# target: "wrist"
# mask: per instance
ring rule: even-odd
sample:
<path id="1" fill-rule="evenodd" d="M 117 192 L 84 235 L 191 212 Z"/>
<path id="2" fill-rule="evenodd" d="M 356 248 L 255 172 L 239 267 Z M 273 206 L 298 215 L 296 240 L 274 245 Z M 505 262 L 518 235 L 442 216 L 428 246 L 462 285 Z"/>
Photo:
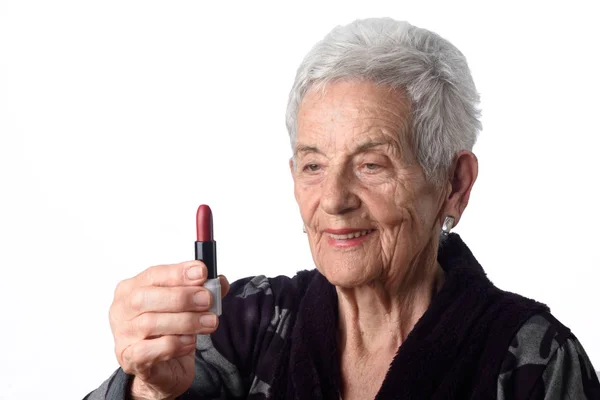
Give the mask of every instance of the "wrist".
<path id="1" fill-rule="evenodd" d="M 134 377 L 131 385 L 130 392 L 130 400 L 175 400 L 176 397 L 166 395 L 156 390 L 150 385 L 147 384 L 138 378 Z"/>

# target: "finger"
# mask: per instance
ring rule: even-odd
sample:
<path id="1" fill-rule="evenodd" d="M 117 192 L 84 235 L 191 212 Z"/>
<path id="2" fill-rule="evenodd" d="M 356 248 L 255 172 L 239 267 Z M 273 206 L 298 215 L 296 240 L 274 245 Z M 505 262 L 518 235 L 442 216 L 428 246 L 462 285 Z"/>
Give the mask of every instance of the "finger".
<path id="1" fill-rule="evenodd" d="M 120 357 L 121 365 L 125 372 L 131 374 L 137 374 L 148 369 L 154 364 L 183 356 L 189 354 L 196 346 L 196 335 L 169 335 L 159 337 L 152 339 L 148 339 L 137 342 L 125 348 Z"/>
<path id="2" fill-rule="evenodd" d="M 207 276 L 207 269 L 205 265 L 202 261 L 195 260 L 176 264 L 154 266 L 147 269 L 134 278 L 138 286 L 163 286 L 167 287 L 180 286 L 195 286 L 203 284 Z"/>
<path id="3" fill-rule="evenodd" d="M 175 313 L 187 311 L 205 311 L 209 309 L 212 304 L 212 296 L 210 292 L 202 287 L 191 286 L 183 287 L 168 287 L 147 286 L 134 289 L 127 299 L 129 307 L 127 311 L 130 319 L 147 312 L 170 312 Z"/>
<path id="4" fill-rule="evenodd" d="M 229 291 L 230 287 L 230 285 L 226 277 L 222 275 L 219 275 L 221 289 L 221 293 L 222 297 L 225 297 Z"/>
<path id="5" fill-rule="evenodd" d="M 132 320 L 131 325 L 135 332 L 131 332 L 132 336 L 142 339 L 150 338 L 155 336 L 174 335 L 209 334 L 214 332 L 218 326 L 218 318 L 214 313 L 206 312 L 182 312 L 180 313 L 144 313 Z"/>

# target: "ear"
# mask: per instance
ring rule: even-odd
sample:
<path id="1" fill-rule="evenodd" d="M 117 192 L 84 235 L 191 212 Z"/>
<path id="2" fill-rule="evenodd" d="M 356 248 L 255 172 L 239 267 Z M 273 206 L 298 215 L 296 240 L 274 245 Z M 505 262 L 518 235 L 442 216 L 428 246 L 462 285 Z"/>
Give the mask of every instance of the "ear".
<path id="1" fill-rule="evenodd" d="M 478 161 L 476 156 L 470 151 L 464 150 L 458 154 L 451 174 L 447 184 L 447 193 L 441 217 L 440 226 L 442 225 L 443 219 L 447 216 L 452 216 L 456 219 L 454 226 L 456 226 L 469 201 L 471 190 L 478 176 Z"/>
<path id="2" fill-rule="evenodd" d="M 294 161 L 293 157 L 289 159 L 289 164 L 290 172 L 292 176 L 293 179 L 295 179 L 295 172 Z"/>

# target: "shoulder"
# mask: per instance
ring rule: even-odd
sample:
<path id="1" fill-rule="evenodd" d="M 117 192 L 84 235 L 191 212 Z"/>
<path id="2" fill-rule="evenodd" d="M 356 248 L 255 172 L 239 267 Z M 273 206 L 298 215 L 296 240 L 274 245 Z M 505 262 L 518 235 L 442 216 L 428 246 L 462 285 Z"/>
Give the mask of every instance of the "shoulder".
<path id="1" fill-rule="evenodd" d="M 294 277 L 280 276 L 270 278 L 263 275 L 259 275 L 245 278 L 236 281 L 231 284 L 229 292 L 223 301 L 239 301 L 250 302 L 268 296 L 279 297 L 296 297 L 297 294 L 305 291 L 313 278 L 317 273 L 317 269 L 298 272 Z"/>
<path id="2" fill-rule="evenodd" d="M 600 395 L 600 384 L 589 359 L 580 343 L 570 330 L 561 323 L 549 312 L 544 312 L 531 317 L 522 325 L 514 337 L 505 356 L 498 380 L 498 400 L 521 399 L 560 399 L 564 398 L 593 399 Z M 569 393 L 567 397 L 563 397 L 565 393 Z"/>

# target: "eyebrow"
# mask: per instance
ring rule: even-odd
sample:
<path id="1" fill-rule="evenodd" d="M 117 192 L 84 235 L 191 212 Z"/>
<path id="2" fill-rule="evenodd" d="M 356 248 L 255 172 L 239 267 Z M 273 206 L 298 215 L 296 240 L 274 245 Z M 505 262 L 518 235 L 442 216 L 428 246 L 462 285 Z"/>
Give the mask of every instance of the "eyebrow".
<path id="1" fill-rule="evenodd" d="M 354 151 L 353 154 L 361 153 L 376 147 L 385 146 L 392 144 L 388 142 L 374 141 L 369 141 L 359 145 Z"/>
<path id="2" fill-rule="evenodd" d="M 393 145 L 392 143 L 385 141 L 367 141 L 357 146 L 351 154 L 356 154 L 364 152 L 376 147 L 384 146 Z M 299 145 L 296 149 L 294 153 L 296 155 L 303 153 L 312 153 L 325 154 L 315 146 L 305 145 Z"/>
<path id="3" fill-rule="evenodd" d="M 298 146 L 297 146 L 294 152 L 294 155 L 297 155 L 301 153 L 316 153 L 323 154 L 316 146 L 302 145 Z"/>

